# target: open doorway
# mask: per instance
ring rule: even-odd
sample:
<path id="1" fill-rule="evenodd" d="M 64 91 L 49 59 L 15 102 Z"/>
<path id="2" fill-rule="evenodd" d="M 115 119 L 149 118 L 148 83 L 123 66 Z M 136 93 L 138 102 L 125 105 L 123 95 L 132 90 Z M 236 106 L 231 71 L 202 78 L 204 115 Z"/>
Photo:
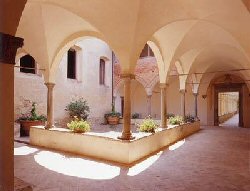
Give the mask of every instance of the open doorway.
<path id="1" fill-rule="evenodd" d="M 219 92 L 218 95 L 218 112 L 219 126 L 235 127 L 239 127 L 239 92 L 235 91 L 237 92 Z"/>

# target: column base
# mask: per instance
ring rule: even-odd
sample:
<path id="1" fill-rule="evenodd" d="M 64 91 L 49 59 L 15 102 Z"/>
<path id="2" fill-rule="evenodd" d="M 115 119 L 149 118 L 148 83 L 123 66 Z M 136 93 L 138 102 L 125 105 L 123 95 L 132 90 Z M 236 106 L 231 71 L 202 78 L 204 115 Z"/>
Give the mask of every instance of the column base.
<path id="1" fill-rule="evenodd" d="M 168 125 L 164 126 L 161 126 L 161 128 L 168 128 Z"/>
<path id="2" fill-rule="evenodd" d="M 55 127 L 55 125 L 46 125 L 45 128 L 46 129 L 48 130 Z"/>
<path id="3" fill-rule="evenodd" d="M 133 134 L 130 132 L 124 133 L 126 132 L 122 132 L 122 135 L 118 137 L 118 139 L 123 140 L 131 140 L 135 139 L 135 137 L 131 135 Z"/>

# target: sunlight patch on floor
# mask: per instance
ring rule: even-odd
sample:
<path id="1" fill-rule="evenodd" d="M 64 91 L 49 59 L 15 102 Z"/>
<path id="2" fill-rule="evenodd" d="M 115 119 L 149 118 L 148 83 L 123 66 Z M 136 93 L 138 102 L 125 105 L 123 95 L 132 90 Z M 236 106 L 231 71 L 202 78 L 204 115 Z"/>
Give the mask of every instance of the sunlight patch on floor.
<path id="1" fill-rule="evenodd" d="M 174 144 L 170 146 L 169 145 L 169 150 L 172 151 L 177 149 L 182 146 L 185 142 L 185 139 L 184 139 L 180 141 L 179 141 Z"/>
<path id="2" fill-rule="evenodd" d="M 66 157 L 63 155 L 58 153 L 54 153 L 49 151 L 41 151 L 34 156 L 35 161 L 40 165 L 48 169 L 65 175 L 72 176 L 80 178 L 92 179 L 97 180 L 102 180 L 115 178 L 115 177 L 120 175 L 120 168 L 115 166 L 110 165 L 99 162 L 89 160 L 75 157 Z"/>
<path id="3" fill-rule="evenodd" d="M 20 146 L 22 147 L 14 148 L 14 155 L 17 156 L 21 156 L 28 155 L 34 153 L 38 151 L 38 149 L 29 147 L 27 146 Z"/>
<path id="4" fill-rule="evenodd" d="M 129 169 L 128 173 L 126 174 L 129 176 L 134 176 L 139 174 L 144 171 L 152 165 L 159 159 L 163 152 L 164 151 L 160 151 L 160 152 L 152 156 L 141 162 L 130 168 Z"/>

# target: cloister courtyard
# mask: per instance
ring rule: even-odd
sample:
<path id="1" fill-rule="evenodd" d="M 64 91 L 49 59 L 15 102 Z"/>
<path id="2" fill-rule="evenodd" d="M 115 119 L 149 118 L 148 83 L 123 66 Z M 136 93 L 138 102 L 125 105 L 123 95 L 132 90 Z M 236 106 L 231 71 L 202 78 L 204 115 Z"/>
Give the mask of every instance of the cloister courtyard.
<path id="1" fill-rule="evenodd" d="M 123 190 L 139 191 L 144 190 L 150 190 L 159 191 L 166 190 L 177 191 L 196 190 L 209 191 L 213 190 L 218 191 L 247 191 L 250 189 L 249 156 L 250 138 L 249 140 L 250 133 L 248 129 L 243 129 L 228 127 L 205 127 L 197 133 L 185 139 L 181 140 L 175 144 L 158 152 L 158 153 L 135 165 L 130 167 L 105 162 L 70 154 L 28 145 L 16 142 L 14 151 L 15 157 L 15 176 L 20 179 L 31 185 L 35 191 L 98 191 L 108 190 L 112 191 Z"/>
<path id="2" fill-rule="evenodd" d="M 0 191 L 93 191 L 97 190 L 110 191 L 130 190 L 135 191 L 146 190 L 163 191 L 246 191 L 250 190 L 250 21 L 250 0 L 54 0 L 0 0 Z"/>

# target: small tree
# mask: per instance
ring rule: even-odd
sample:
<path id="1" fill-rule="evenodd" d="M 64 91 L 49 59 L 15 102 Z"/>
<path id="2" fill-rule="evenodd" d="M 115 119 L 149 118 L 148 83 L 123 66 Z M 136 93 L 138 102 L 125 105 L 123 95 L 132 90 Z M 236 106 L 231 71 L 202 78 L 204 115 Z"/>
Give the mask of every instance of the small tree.
<path id="1" fill-rule="evenodd" d="M 88 105 L 86 100 L 82 100 L 84 99 L 82 98 L 79 99 L 71 102 L 67 105 L 65 110 L 69 113 L 70 117 L 73 118 L 76 116 L 79 119 L 87 120 L 87 117 L 88 119 L 90 109 Z"/>

